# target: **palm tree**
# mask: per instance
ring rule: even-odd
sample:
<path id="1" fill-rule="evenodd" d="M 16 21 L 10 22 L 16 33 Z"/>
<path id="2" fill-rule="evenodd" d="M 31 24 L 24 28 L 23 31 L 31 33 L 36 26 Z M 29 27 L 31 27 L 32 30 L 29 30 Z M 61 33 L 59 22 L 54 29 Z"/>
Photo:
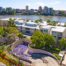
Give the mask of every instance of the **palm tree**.
<path id="1" fill-rule="evenodd" d="M 11 27 L 15 27 L 15 23 L 14 25 L 15 19 L 10 18 L 8 22 L 8 25 Z"/>

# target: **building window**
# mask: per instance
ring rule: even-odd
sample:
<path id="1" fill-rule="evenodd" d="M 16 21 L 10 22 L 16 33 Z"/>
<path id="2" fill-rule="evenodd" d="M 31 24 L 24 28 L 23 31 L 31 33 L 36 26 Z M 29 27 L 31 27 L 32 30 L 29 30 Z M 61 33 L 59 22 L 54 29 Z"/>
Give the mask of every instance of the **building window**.
<path id="1" fill-rule="evenodd" d="M 56 35 L 56 32 L 52 31 L 52 35 Z"/>
<path id="2" fill-rule="evenodd" d="M 62 37 L 62 33 L 58 33 L 58 36 L 61 37 Z"/>
<path id="3" fill-rule="evenodd" d="M 16 25 L 23 25 L 23 23 L 15 22 Z"/>
<path id="4" fill-rule="evenodd" d="M 58 41 L 59 40 L 63 37 L 58 37 Z"/>
<path id="5" fill-rule="evenodd" d="M 26 30 L 30 30 L 30 28 L 25 28 Z"/>
<path id="6" fill-rule="evenodd" d="M 48 30 L 46 29 L 43 30 L 44 32 L 48 32 Z"/>
<path id="7" fill-rule="evenodd" d="M 43 32 L 42 28 L 41 31 L 42 32 Z"/>
<path id="8" fill-rule="evenodd" d="M 53 37 L 56 38 L 56 36 Z"/>
<path id="9" fill-rule="evenodd" d="M 34 24 L 27 24 L 27 23 L 24 25 L 32 27 L 36 27 L 38 25 Z"/>

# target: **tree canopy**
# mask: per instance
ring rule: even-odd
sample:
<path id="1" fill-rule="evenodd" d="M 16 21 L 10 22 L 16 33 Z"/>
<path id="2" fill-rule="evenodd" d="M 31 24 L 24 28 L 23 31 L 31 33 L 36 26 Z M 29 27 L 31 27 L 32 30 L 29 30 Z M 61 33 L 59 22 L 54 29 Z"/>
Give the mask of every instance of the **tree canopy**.
<path id="1" fill-rule="evenodd" d="M 66 49 L 66 38 L 62 38 L 59 42 L 59 48 L 62 49 Z"/>
<path id="2" fill-rule="evenodd" d="M 53 36 L 48 34 L 44 34 L 44 38 L 45 46 L 46 49 L 51 48 L 53 48 L 55 45 L 55 41 Z"/>
<path id="3" fill-rule="evenodd" d="M 43 32 L 37 31 L 32 35 L 31 39 L 32 41 L 32 42 L 36 49 L 37 48 L 44 48 L 48 49 L 49 48 L 53 48 L 55 45 L 55 41 L 53 36 L 46 34 L 41 33 Z"/>
<path id="4" fill-rule="evenodd" d="M 45 43 L 43 39 L 44 37 L 43 33 L 42 33 L 39 31 L 34 31 L 36 32 L 32 35 L 31 39 L 33 44 L 34 44 L 35 48 L 41 48 L 45 46 Z"/>
<path id="5" fill-rule="evenodd" d="M 55 25 L 59 22 L 55 21 L 52 21 L 48 19 L 47 22 L 49 25 L 57 26 Z"/>
<path id="6" fill-rule="evenodd" d="M 10 18 L 8 21 L 8 25 L 12 27 L 14 27 L 15 26 L 14 21 L 15 23 L 15 19 Z"/>

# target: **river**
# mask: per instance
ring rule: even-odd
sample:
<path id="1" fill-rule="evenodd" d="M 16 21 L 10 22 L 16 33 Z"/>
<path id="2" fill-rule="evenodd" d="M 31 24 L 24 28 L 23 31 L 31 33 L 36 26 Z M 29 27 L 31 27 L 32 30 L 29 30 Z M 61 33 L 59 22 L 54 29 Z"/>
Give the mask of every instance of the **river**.
<path id="1" fill-rule="evenodd" d="M 0 19 L 8 18 L 12 18 L 10 17 L 14 18 L 18 18 L 27 19 L 34 20 L 38 19 L 47 20 L 49 19 L 55 21 L 62 22 L 66 22 L 66 17 L 56 16 L 45 16 L 33 15 L 20 15 L 12 16 L 8 15 L 10 16 L 5 15 L 4 16 L 0 16 Z"/>

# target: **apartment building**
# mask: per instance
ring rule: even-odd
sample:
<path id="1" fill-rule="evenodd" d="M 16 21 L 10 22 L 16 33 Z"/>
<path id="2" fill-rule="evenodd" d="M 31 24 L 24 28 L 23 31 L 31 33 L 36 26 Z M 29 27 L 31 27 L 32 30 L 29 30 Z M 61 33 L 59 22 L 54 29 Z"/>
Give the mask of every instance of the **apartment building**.
<path id="1" fill-rule="evenodd" d="M 26 22 L 22 20 L 15 20 L 15 25 L 18 27 L 19 31 L 22 31 L 22 25 Z"/>
<path id="2" fill-rule="evenodd" d="M 23 24 L 22 27 L 22 32 L 27 35 L 32 35 L 33 34 L 35 30 L 40 30 L 39 27 L 39 25 L 37 23 L 33 22 L 27 22 Z"/>
<path id="3" fill-rule="evenodd" d="M 66 38 L 66 27 L 56 26 L 55 27 L 51 29 L 51 35 L 53 35 L 56 39 L 56 41 L 61 39 L 62 38 Z"/>
<path id="4" fill-rule="evenodd" d="M 49 25 L 45 22 L 40 23 L 30 22 L 32 21 L 27 22 L 21 21 L 16 22 L 17 25 L 16 25 L 20 31 L 23 31 L 21 32 L 28 35 L 32 35 L 33 34 L 35 30 L 39 30 L 44 33 L 46 33 L 52 35 L 56 38 L 56 41 L 61 39 L 62 38 L 66 38 L 66 27 L 58 26 L 53 26 Z"/>
<path id="5" fill-rule="evenodd" d="M 51 32 L 52 26 L 47 25 L 46 27 L 46 25 L 41 27 L 40 28 L 41 32 L 48 34 L 52 33 Z"/>

